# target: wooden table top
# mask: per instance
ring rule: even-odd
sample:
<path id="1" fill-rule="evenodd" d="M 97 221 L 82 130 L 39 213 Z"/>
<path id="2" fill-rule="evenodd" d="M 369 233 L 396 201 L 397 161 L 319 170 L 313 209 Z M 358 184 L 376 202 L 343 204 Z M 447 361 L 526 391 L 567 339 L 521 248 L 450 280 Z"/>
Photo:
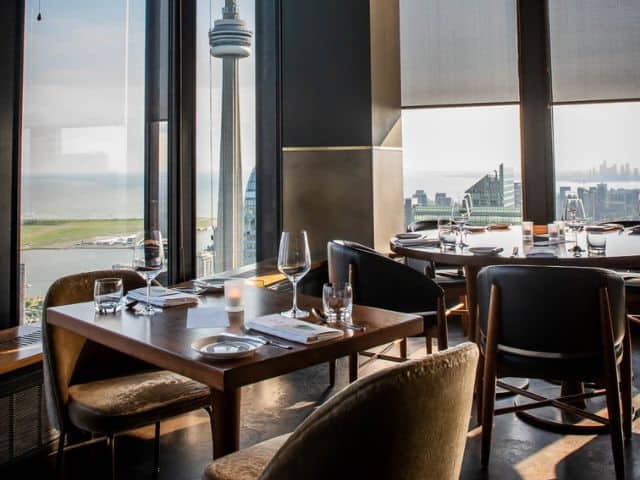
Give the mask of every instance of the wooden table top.
<path id="1" fill-rule="evenodd" d="M 578 245 L 585 250 L 580 257 L 576 257 L 568 249 L 573 247 L 576 243 L 569 243 L 540 248 L 552 249 L 557 256 L 556 258 L 527 258 L 526 254 L 534 247 L 533 242 L 523 242 L 520 226 L 513 226 L 507 230 L 496 230 L 467 234 L 466 241 L 470 247 L 500 247 L 504 250 L 498 255 L 475 255 L 466 248 L 462 250 L 458 248 L 454 251 L 442 250 L 438 247 L 408 246 L 402 246 L 395 238 L 391 239 L 391 248 L 395 253 L 414 258 L 429 260 L 446 264 L 480 266 L 500 264 L 563 265 L 617 268 L 640 268 L 640 235 L 632 235 L 625 231 L 615 231 L 603 233 L 606 237 L 606 250 L 605 255 L 591 256 L 587 254 L 586 233 L 581 231 L 578 235 Z M 437 230 L 426 231 L 427 238 L 437 238 Z M 518 255 L 512 256 L 513 248 L 518 246 Z"/>
<path id="2" fill-rule="evenodd" d="M 422 333 L 424 327 L 422 317 L 354 305 L 352 321 L 367 328 L 362 333 L 346 329 L 343 337 L 311 345 L 304 345 L 279 339 L 280 343 L 290 343 L 293 347 L 292 351 L 270 346 L 264 346 L 258 349 L 255 355 L 242 359 L 223 361 L 206 359 L 191 349 L 190 345 L 196 339 L 226 331 L 239 332 L 245 319 L 286 310 L 291 307 L 291 295 L 266 289 L 246 286 L 244 296 L 245 312 L 227 314 L 231 325 L 226 328 L 187 328 L 188 307 L 176 307 L 168 308 L 152 317 L 137 316 L 128 310 L 112 315 L 97 315 L 92 302 L 56 307 L 48 310 L 48 320 L 51 324 L 70 330 L 97 342 L 163 368 L 171 370 L 206 384 L 215 389 L 223 391 L 227 388 L 234 388 L 277 376 L 364 350 L 401 338 Z M 216 307 L 223 310 L 225 300 L 221 294 L 201 296 L 200 305 L 190 308 Z M 300 295 L 298 301 L 301 308 L 321 307 L 321 299 Z"/>
<path id="3" fill-rule="evenodd" d="M 4 374 L 42 361 L 42 345 L 39 326 L 29 325 L 22 325 L 0 331 L 0 374 Z"/>

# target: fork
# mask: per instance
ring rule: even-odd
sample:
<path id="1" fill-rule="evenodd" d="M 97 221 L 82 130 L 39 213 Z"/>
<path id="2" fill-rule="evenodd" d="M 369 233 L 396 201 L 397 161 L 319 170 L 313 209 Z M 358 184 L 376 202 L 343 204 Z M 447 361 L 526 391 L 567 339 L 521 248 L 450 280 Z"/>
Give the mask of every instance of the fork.
<path id="1" fill-rule="evenodd" d="M 294 348 L 290 345 L 274 341 L 271 339 L 262 335 L 256 333 L 250 329 L 247 329 L 243 324 L 242 330 L 246 337 L 257 340 L 264 343 L 264 344 L 273 346 L 278 348 L 290 350 Z"/>

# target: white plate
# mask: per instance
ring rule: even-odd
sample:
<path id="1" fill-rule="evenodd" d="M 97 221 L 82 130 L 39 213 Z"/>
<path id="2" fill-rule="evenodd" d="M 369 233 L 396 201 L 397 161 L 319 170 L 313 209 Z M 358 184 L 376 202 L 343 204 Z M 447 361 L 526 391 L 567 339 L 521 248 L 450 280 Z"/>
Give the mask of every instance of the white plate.
<path id="1" fill-rule="evenodd" d="M 240 336 L 220 334 L 206 337 L 196 340 L 190 345 L 194 350 L 207 358 L 220 360 L 225 359 L 234 359 L 247 357 L 254 354 L 257 349 L 265 343 L 250 339 L 244 338 Z"/>
<path id="2" fill-rule="evenodd" d="M 417 239 L 422 238 L 423 235 L 419 233 L 400 233 L 396 235 L 397 240 L 398 239 Z"/>
<path id="3" fill-rule="evenodd" d="M 503 249 L 502 248 L 494 247 L 471 247 L 468 249 L 471 253 L 479 255 L 488 255 L 497 254 L 503 251 Z"/>

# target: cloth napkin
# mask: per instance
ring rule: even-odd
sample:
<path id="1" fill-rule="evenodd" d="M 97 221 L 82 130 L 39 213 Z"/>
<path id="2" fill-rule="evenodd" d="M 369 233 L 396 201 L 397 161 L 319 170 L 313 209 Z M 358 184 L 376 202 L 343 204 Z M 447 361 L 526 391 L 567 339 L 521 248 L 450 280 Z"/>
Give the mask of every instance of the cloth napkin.
<path id="1" fill-rule="evenodd" d="M 198 304 L 198 296 L 162 287 L 155 286 L 151 288 L 150 302 L 149 303 L 154 306 L 163 308 L 181 305 Z M 142 302 L 146 302 L 146 287 L 142 287 L 131 291 L 127 294 L 128 298 Z"/>

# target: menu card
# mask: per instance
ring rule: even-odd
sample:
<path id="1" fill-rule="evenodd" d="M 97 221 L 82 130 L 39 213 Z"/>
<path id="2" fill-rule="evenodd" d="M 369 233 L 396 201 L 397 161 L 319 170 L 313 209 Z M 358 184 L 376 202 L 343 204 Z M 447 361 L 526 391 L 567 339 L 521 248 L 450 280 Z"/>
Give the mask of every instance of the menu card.
<path id="1" fill-rule="evenodd" d="M 198 303 L 198 296 L 162 287 L 155 286 L 151 288 L 150 300 L 149 303 L 154 306 L 162 308 L 181 305 L 196 304 Z M 128 292 L 127 296 L 129 299 L 136 300 L 140 302 L 146 302 L 146 287 L 142 287 Z"/>
<path id="2" fill-rule="evenodd" d="M 296 319 L 286 317 L 280 314 L 273 314 L 255 318 L 245 321 L 245 325 L 250 329 L 289 340 L 297 343 L 310 344 L 340 337 L 345 333 L 341 330 Z"/>

